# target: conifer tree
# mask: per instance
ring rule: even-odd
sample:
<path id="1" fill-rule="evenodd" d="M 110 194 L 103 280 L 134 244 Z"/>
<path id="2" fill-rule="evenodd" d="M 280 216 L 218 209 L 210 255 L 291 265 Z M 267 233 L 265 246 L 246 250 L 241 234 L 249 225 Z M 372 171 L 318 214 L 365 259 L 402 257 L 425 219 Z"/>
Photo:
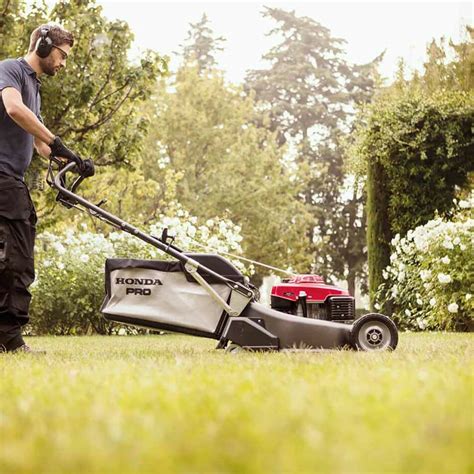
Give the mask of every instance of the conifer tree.
<path id="1" fill-rule="evenodd" d="M 273 8 L 266 8 L 263 15 L 277 21 L 278 26 L 269 33 L 283 39 L 262 58 L 269 63 L 269 68 L 251 71 L 247 78 L 247 89 L 254 91 L 262 110 L 268 111 L 270 118 L 270 128 L 278 133 L 280 143 L 288 143 L 298 164 L 308 166 L 309 178 L 304 194 L 304 200 L 312 210 L 314 221 L 313 231 L 309 235 L 308 248 L 316 242 L 314 270 L 328 277 L 346 278 L 351 292 L 355 290 L 355 278 L 362 275 L 365 261 L 365 228 L 363 212 L 363 192 L 360 183 L 350 180 L 345 171 L 342 140 L 350 131 L 355 106 L 371 99 L 376 81 L 376 67 L 382 55 L 365 65 L 351 65 L 344 57 L 344 40 L 333 37 L 327 28 L 309 17 L 298 17 L 295 13 Z"/>
<path id="2" fill-rule="evenodd" d="M 195 23 L 191 23 L 185 43 L 181 45 L 184 62 L 190 65 L 196 65 L 200 73 L 211 70 L 217 66 L 216 54 L 223 50 L 222 44 L 226 41 L 222 36 L 216 37 L 211 27 L 206 13 L 203 13 L 201 19 Z"/>

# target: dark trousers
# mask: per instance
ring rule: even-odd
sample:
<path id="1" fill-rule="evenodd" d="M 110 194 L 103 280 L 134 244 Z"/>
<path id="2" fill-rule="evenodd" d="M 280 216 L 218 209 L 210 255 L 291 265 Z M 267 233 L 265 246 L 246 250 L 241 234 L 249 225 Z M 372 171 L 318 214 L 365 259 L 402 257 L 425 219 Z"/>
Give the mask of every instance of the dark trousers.
<path id="1" fill-rule="evenodd" d="M 28 289 L 35 277 L 34 268 L 34 246 L 36 226 L 36 213 L 26 185 L 21 181 L 0 173 L 0 344 L 8 350 L 12 350 L 22 345 L 21 327 L 29 321 L 29 308 L 31 295 Z"/>

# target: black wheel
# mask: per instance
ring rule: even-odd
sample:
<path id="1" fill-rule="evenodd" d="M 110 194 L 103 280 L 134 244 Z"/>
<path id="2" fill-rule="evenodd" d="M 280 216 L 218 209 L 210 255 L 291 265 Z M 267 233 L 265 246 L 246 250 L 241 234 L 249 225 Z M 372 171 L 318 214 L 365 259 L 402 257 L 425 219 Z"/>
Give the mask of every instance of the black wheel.
<path id="1" fill-rule="evenodd" d="M 393 350 L 397 347 L 398 341 L 398 331 L 393 321 L 388 317 L 384 315 L 376 313 L 371 313 L 363 316 L 356 320 L 352 327 L 350 337 L 351 341 L 351 345 L 354 349 L 362 351 L 383 350 Z"/>
<path id="2" fill-rule="evenodd" d="M 243 352 L 246 349 L 244 349 L 240 346 L 236 344 L 230 344 L 225 350 L 226 353 L 235 354 Z"/>

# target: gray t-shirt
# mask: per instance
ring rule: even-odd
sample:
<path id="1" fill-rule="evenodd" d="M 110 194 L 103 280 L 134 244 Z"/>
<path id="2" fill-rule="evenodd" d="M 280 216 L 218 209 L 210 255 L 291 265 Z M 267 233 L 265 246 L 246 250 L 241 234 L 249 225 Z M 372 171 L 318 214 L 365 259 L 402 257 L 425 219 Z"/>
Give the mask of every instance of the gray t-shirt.
<path id="1" fill-rule="evenodd" d="M 32 160 L 34 137 L 27 132 L 14 122 L 7 113 L 4 106 L 3 100 L 0 97 L 0 172 L 19 179 L 23 179 L 25 172 Z M 41 104 L 40 93 L 40 82 L 35 72 L 23 57 L 19 59 L 7 59 L 0 62 L 0 91 L 8 87 L 12 87 L 18 90 L 21 94 L 23 102 L 42 122 L 40 111 Z"/>

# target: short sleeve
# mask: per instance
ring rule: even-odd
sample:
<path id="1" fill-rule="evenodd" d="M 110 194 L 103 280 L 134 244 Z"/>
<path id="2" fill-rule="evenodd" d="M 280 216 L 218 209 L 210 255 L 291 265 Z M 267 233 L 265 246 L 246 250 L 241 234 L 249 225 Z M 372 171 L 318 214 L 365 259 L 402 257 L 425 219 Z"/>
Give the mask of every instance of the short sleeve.
<path id="1" fill-rule="evenodd" d="M 15 59 L 10 61 L 4 61 L 0 62 L 0 91 L 8 87 L 12 87 L 16 89 L 21 93 L 22 87 L 22 73 L 21 66 Z"/>

